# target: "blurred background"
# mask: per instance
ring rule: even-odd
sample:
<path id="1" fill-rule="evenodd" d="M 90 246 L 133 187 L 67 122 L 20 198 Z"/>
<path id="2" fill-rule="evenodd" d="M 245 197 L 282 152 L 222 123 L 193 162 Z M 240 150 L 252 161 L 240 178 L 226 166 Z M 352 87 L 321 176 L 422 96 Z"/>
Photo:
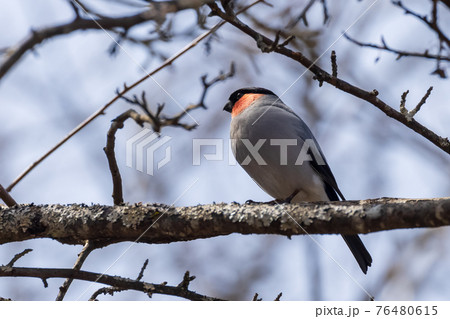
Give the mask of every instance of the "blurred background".
<path id="1" fill-rule="evenodd" d="M 206 95 L 206 110 L 198 109 L 189 114 L 200 124 L 193 132 L 168 126 L 161 133 L 171 137 L 172 161 L 151 176 L 125 165 L 125 143 L 143 129 L 130 120 L 116 135 L 116 154 L 123 181 L 125 202 L 163 203 L 178 206 L 225 202 L 266 201 L 271 200 L 239 166 L 228 164 L 229 113 L 221 111 L 230 93 L 241 87 L 262 86 L 275 92 L 305 120 L 317 138 L 344 195 L 350 200 L 386 197 L 426 198 L 450 196 L 450 161 L 448 155 L 405 126 L 386 116 L 372 105 L 325 84 L 321 88 L 301 64 L 274 53 L 263 54 L 249 37 L 228 24 L 214 35 L 136 89 L 130 95 L 145 91 L 152 109 L 156 110 L 158 103 L 165 103 L 164 114 L 171 116 L 181 111 L 177 103 L 184 107 L 199 100 L 202 90 L 201 76 L 205 74 L 211 79 L 235 62 L 236 76 L 212 87 Z M 206 6 L 199 11 L 187 10 L 169 15 L 161 27 L 150 21 L 131 29 L 127 35 L 133 39 L 154 39 L 149 46 L 123 38 L 121 44 L 126 52 L 117 47 L 115 54 L 109 53 L 119 35 L 98 30 L 79 31 L 47 40 L 25 55 L 0 81 L 0 182 L 5 188 L 28 166 L 47 151 L 83 120 L 115 96 L 116 89 L 137 80 L 162 62 L 205 31 L 198 23 L 198 17 L 210 13 Z M 331 72 L 330 51 L 336 50 L 339 77 L 365 90 L 378 89 L 381 100 L 398 109 L 401 94 L 409 89 L 406 106 L 412 110 L 431 85 L 435 89 L 415 119 L 442 137 L 450 136 L 450 81 L 432 73 L 436 68 L 436 61 L 409 57 L 396 60 L 396 54 L 357 46 L 341 36 L 344 31 L 359 41 L 379 44 L 382 35 L 389 46 L 407 51 L 438 53 L 439 41 L 427 25 L 387 1 L 326 1 L 328 18 L 325 24 L 322 1 L 316 1 L 307 13 L 307 22 L 292 23 L 310 1 L 273 1 L 273 8 L 260 3 L 240 18 L 273 39 L 276 29 L 297 35 L 291 46 L 312 59 L 321 57 L 317 64 Z M 201 294 L 233 300 L 251 300 L 256 292 L 265 300 L 272 300 L 282 291 L 282 300 L 367 300 L 367 294 L 307 236 L 292 237 L 233 234 L 229 236 L 160 245 L 121 243 L 94 251 L 82 267 L 86 270 L 136 278 L 146 258 L 150 261 L 143 281 L 178 285 L 187 269 L 198 278 L 189 287 Z M 386 231 L 361 236 L 375 262 L 364 276 L 339 235 L 313 236 L 376 300 L 448 300 L 450 296 L 450 232 L 448 228 Z M 111 120 L 132 106 L 121 99 L 36 168 L 11 191 L 17 203 L 96 203 L 112 205 L 112 181 L 103 149 Z M 16 46 L 34 30 L 70 22 L 76 15 L 67 0 L 0 0 L 0 49 Z M 6 264 L 16 253 L 31 247 L 33 252 L 20 259 L 15 266 L 40 267 L 72 267 L 82 246 L 63 245 L 48 238 L 0 245 L 0 264 Z M 40 279 L 0 278 L 0 296 L 17 300 L 54 300 L 64 279 L 48 279 L 49 287 L 45 289 Z M 200 166 L 192 166 L 192 142 L 194 138 L 224 138 L 224 161 L 202 161 Z M 93 12 L 113 17 L 131 15 L 146 7 L 143 1 L 84 0 L 84 4 Z M 87 300 L 100 285 L 74 281 L 65 300 Z M 109 296 L 99 296 L 99 300 L 149 300 L 146 295 L 136 292 L 124 292 Z M 423 15 L 430 14 L 433 1 L 407 0 L 408 8 Z M 450 31 L 450 9 L 439 2 L 439 25 L 443 31 Z M 215 17 L 207 17 L 205 27 L 211 27 L 220 20 Z M 173 300 L 178 298 L 154 295 L 152 300 Z M 186 115 L 183 122 L 193 124 L 193 119 Z M 155 157 L 165 157 L 162 149 Z M 160 37 L 164 31 L 167 37 L 165 41 Z"/>

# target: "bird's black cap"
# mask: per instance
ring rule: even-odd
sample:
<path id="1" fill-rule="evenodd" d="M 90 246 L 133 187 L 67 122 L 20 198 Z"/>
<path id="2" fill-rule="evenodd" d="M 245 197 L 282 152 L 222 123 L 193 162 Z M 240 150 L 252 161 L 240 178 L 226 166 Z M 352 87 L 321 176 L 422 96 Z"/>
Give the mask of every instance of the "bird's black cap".
<path id="1" fill-rule="evenodd" d="M 272 95 L 276 96 L 273 92 L 267 89 L 258 87 L 249 87 L 245 88 L 242 88 L 235 91 L 230 95 L 229 100 L 222 110 L 224 110 L 228 112 L 231 112 L 235 103 L 244 95 L 249 93 L 262 94 Z"/>

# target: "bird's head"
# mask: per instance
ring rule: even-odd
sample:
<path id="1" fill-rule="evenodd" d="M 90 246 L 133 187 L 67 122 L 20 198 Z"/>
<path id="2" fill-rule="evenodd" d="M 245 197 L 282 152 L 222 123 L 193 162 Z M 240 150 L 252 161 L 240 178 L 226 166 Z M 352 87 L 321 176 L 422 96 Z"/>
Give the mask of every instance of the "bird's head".
<path id="1" fill-rule="evenodd" d="M 224 107 L 223 110 L 231 113 L 232 117 L 236 116 L 242 112 L 254 102 L 265 95 L 269 95 L 276 96 L 273 92 L 269 90 L 264 88 L 254 87 L 249 87 L 247 88 L 242 88 L 235 91 L 231 94 L 228 101 Z"/>

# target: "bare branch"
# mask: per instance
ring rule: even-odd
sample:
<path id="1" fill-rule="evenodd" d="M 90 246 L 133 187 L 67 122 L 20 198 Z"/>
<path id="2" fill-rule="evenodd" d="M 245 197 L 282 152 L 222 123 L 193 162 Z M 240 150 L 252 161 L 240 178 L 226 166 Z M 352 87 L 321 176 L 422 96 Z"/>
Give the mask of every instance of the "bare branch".
<path id="1" fill-rule="evenodd" d="M 100 283 L 126 290 L 131 290 L 140 291 L 145 293 L 160 294 L 175 296 L 194 301 L 219 301 L 220 299 L 199 294 L 192 291 L 183 289 L 179 287 L 170 286 L 158 284 L 154 284 L 121 277 L 72 269 L 52 268 L 34 268 L 16 267 L 0 266 L 0 277 L 26 277 L 41 278 L 45 283 L 47 278 L 69 278 L 86 281 Z"/>
<path id="2" fill-rule="evenodd" d="M 199 103 L 190 105 L 176 115 L 172 117 L 163 116 L 161 113 L 165 104 L 160 104 L 157 109 L 156 114 L 152 111 L 145 97 L 145 91 L 142 92 L 141 99 L 134 95 L 132 99 L 126 97 L 117 92 L 119 96 L 130 104 L 137 105 L 143 110 L 145 114 L 140 114 L 131 109 L 123 113 L 114 119 L 107 134 L 107 143 L 104 151 L 107 157 L 110 170 L 112 175 L 113 185 L 113 192 L 112 196 L 115 205 L 122 205 L 124 201 L 122 187 L 122 180 L 115 156 L 115 135 L 118 129 L 124 128 L 124 122 L 131 117 L 138 125 L 142 126 L 146 123 L 150 124 L 154 132 L 160 133 L 163 128 L 169 126 L 181 127 L 189 131 L 197 127 L 197 124 L 187 124 L 179 122 L 190 112 L 200 107 L 206 108 L 205 103 L 206 92 L 215 84 L 225 80 L 234 75 L 234 66 L 232 63 L 228 73 L 222 72 L 210 82 L 206 81 L 207 75 L 202 76 L 201 80 L 203 85 L 203 91 Z"/>
<path id="3" fill-rule="evenodd" d="M 280 35 L 282 34 L 282 31 L 277 31 L 275 37 L 275 38 L 270 45 L 268 45 L 261 39 L 257 40 L 257 44 L 259 49 L 263 52 L 265 53 L 269 53 L 275 51 L 278 47 L 278 49 L 286 46 L 290 41 L 294 39 L 294 36 L 291 35 L 286 38 L 281 44 L 279 43 L 280 39 Z"/>
<path id="4" fill-rule="evenodd" d="M 130 109 L 117 117 L 113 120 L 107 134 L 107 142 L 105 148 L 103 149 L 106 155 L 108 160 L 109 168 L 111 172 L 113 184 L 113 191 L 112 195 L 114 204 L 117 205 L 122 205 L 124 201 L 123 199 L 122 182 L 120 172 L 115 156 L 115 135 L 118 129 L 123 129 L 124 123 L 127 119 L 132 118 L 142 127 L 144 122 L 153 122 L 147 115 L 142 115 L 131 109 Z"/>
<path id="5" fill-rule="evenodd" d="M 415 17 L 424 23 L 438 35 L 440 41 L 441 41 L 445 42 L 448 48 L 450 48 L 450 40 L 443 32 L 439 27 L 437 24 L 436 14 L 436 7 L 434 7 L 434 14 L 432 11 L 432 18 L 428 20 L 427 16 L 424 16 L 412 11 L 403 5 L 402 1 L 398 1 L 392 0 L 392 4 L 404 10 L 405 14 L 409 14 Z"/>
<path id="6" fill-rule="evenodd" d="M 450 57 L 448 56 L 434 54 L 430 54 L 427 49 L 424 53 L 404 51 L 391 48 L 386 43 L 382 37 L 382 45 L 361 42 L 352 38 L 348 34 L 344 34 L 345 38 L 357 45 L 363 47 L 376 48 L 374 49 L 382 50 L 396 54 L 397 54 L 397 59 L 404 57 L 416 57 L 437 60 L 446 61 L 450 61 Z"/>
<path id="7" fill-rule="evenodd" d="M 323 9 L 323 13 L 324 17 L 323 22 L 324 25 L 328 22 L 330 17 L 328 11 L 328 9 L 327 5 L 326 0 L 321 0 Z"/>
<path id="8" fill-rule="evenodd" d="M 17 203 L 11 196 L 8 191 L 4 189 L 2 185 L 0 183 L 0 199 L 2 199 L 6 205 L 7 205 L 10 207 L 16 205 L 17 205 Z"/>
<path id="9" fill-rule="evenodd" d="M 20 253 L 16 254 L 12 259 L 6 266 L 7 267 L 13 267 L 14 263 L 19 259 L 25 255 L 32 251 L 32 249 L 26 249 Z"/>
<path id="10" fill-rule="evenodd" d="M 115 292 L 119 292 L 127 290 L 123 288 L 113 287 L 103 287 L 94 292 L 89 299 L 89 301 L 98 301 L 98 299 L 97 299 L 99 295 L 109 295 L 113 296 Z"/>
<path id="11" fill-rule="evenodd" d="M 366 91 L 343 80 L 333 76 L 322 69 L 314 62 L 309 59 L 300 52 L 295 52 L 285 47 L 275 46 L 274 51 L 297 61 L 304 66 L 315 75 L 315 79 L 319 80 L 319 84 L 326 82 L 341 90 L 368 102 L 378 108 L 388 116 L 395 119 L 424 137 L 444 151 L 450 154 L 450 142 L 448 138 L 441 137 L 429 129 L 419 123 L 413 119 L 409 120 L 399 112 L 380 99 L 370 91 Z M 254 39 L 258 46 L 262 44 L 268 47 L 272 47 L 274 42 L 242 22 L 234 15 L 230 15 L 224 12 L 215 4 L 208 4 L 214 13 Z"/>
<path id="12" fill-rule="evenodd" d="M 304 26 L 308 26 L 308 22 L 306 16 L 306 15 L 309 10 L 314 4 L 317 0 L 310 0 L 299 15 L 287 25 L 286 28 L 291 29 L 295 27 L 298 23 L 300 21 L 304 21 L 302 22 L 306 25 Z"/>
<path id="13" fill-rule="evenodd" d="M 121 205 L 124 203 L 122 187 L 122 181 L 119 168 L 115 156 L 115 135 L 118 129 L 123 128 L 125 121 L 130 118 L 142 127 L 145 123 L 149 123 L 152 127 L 154 131 L 159 133 L 162 128 L 168 126 L 176 126 L 181 127 L 187 130 L 190 130 L 196 127 L 196 124 L 189 125 L 183 123 L 179 123 L 179 121 L 190 109 L 187 108 L 186 110 L 173 118 L 168 118 L 160 119 L 159 114 L 163 108 L 158 108 L 157 115 L 154 115 L 150 110 L 145 99 L 145 95 L 143 93 L 143 101 L 139 101 L 135 95 L 134 101 L 124 97 L 123 98 L 131 103 L 140 105 L 147 110 L 146 114 L 140 114 L 131 109 L 123 113 L 114 119 L 107 134 L 107 143 L 105 148 L 103 149 L 107 157 L 109 166 L 111 172 L 113 184 L 113 192 L 112 196 L 115 205 Z"/>
<path id="14" fill-rule="evenodd" d="M 203 87 L 203 93 L 202 93 L 199 101 L 196 105 L 205 109 L 207 109 L 205 102 L 206 95 L 210 87 L 211 87 L 217 83 L 223 81 L 227 80 L 229 78 L 233 77 L 235 74 L 235 66 L 233 62 L 230 64 L 230 68 L 228 72 L 226 73 L 222 71 L 216 77 L 209 81 L 207 81 L 207 74 L 203 75 L 201 78 L 202 83 Z"/>
<path id="15" fill-rule="evenodd" d="M 258 293 L 255 293 L 254 298 L 253 296 L 252 301 L 262 301 L 262 298 L 257 298 L 259 297 Z"/>
<path id="16" fill-rule="evenodd" d="M 144 272 L 148 265 L 149 261 L 150 260 L 146 259 L 136 279 L 138 281 L 142 280 L 144 273 Z"/>
<path id="17" fill-rule="evenodd" d="M 78 30 L 97 29 L 101 29 L 110 30 L 118 27 L 128 29 L 141 23 L 153 20 L 163 19 L 166 14 L 180 10 L 189 9 L 189 7 L 180 8 L 175 4 L 178 2 L 168 1 L 158 3 L 153 10 L 150 9 L 138 14 L 131 16 L 114 18 L 108 17 L 104 17 L 96 19 L 77 17 L 72 22 L 39 30 L 33 30 L 30 35 L 19 44 L 8 49 L 4 58 L 0 66 L 0 80 L 9 71 L 14 64 L 20 60 L 25 53 L 44 41 L 53 37 L 68 34 Z"/>
<path id="18" fill-rule="evenodd" d="M 401 96 L 400 108 L 400 112 L 406 117 L 408 110 L 406 108 L 406 98 L 409 93 L 409 90 L 408 90 L 404 92 L 403 93 Z"/>
<path id="19" fill-rule="evenodd" d="M 337 69 L 338 71 L 337 62 L 336 52 L 333 50 L 331 53 L 331 59 L 332 71 L 332 75 L 333 77 L 337 77 L 338 76 Z"/>
<path id="20" fill-rule="evenodd" d="M 413 110 L 409 111 L 406 107 L 406 97 L 409 92 L 409 90 L 405 91 L 401 96 L 400 111 L 405 117 L 408 121 L 411 121 L 415 115 L 426 102 L 426 101 L 430 95 L 433 88 L 434 87 L 430 87 L 420 101 Z"/>
<path id="21" fill-rule="evenodd" d="M 191 281 L 195 280 L 196 277 L 194 276 L 190 276 L 190 272 L 188 271 L 186 271 L 183 277 L 183 280 L 179 283 L 177 287 L 178 287 L 184 290 L 187 290 Z"/>
<path id="22" fill-rule="evenodd" d="M 450 9 L 450 0 L 440 0 L 440 2 L 442 2 L 444 4 Z"/>
<path id="23" fill-rule="evenodd" d="M 79 7 L 71 0 L 67 0 L 68 3 L 71 7 L 75 14 L 76 18 L 77 19 L 81 18 L 80 16 Z"/>
<path id="24" fill-rule="evenodd" d="M 99 116 L 104 114 L 105 110 L 108 108 L 118 100 L 125 94 L 142 83 L 149 78 L 161 70 L 170 65 L 176 60 L 190 50 L 196 46 L 203 40 L 215 32 L 227 22 L 221 21 L 209 30 L 196 38 L 183 48 L 151 72 L 129 86 L 124 86 L 123 90 L 98 110 L 92 114 L 82 122 L 65 137 L 47 152 L 34 162 L 11 183 L 6 189 L 9 192 L 26 176 L 37 166 L 44 160 L 65 143 L 76 134 Z M 255 5 L 265 0 L 257 0 L 242 9 L 236 14 L 244 12 Z"/>
<path id="25" fill-rule="evenodd" d="M 10 208 L 0 206 L 0 244 L 36 238 L 52 238 L 63 243 L 76 244 L 84 244 L 86 240 L 93 240 L 99 247 L 102 242 L 109 244 L 117 242 L 134 241 L 149 243 L 166 243 L 206 238 L 235 233 L 248 234 L 275 234 L 288 236 L 304 234 L 303 229 L 311 234 L 355 234 L 402 228 L 435 227 L 450 225 L 450 198 L 430 199 L 385 199 L 339 202 L 322 202 L 278 205 L 262 204 L 241 205 L 237 204 L 213 204 L 188 207 L 175 207 L 159 204 L 137 204 L 125 206 L 79 205 L 21 205 Z"/>
<path id="26" fill-rule="evenodd" d="M 432 85 L 427 91 L 426 93 L 421 100 L 414 109 L 409 112 L 410 116 L 412 117 L 420 110 L 421 106 L 425 104 L 426 102 L 426 101 L 430 95 L 433 88 Z"/>
<path id="27" fill-rule="evenodd" d="M 191 111 L 196 107 L 189 106 L 184 109 L 176 115 L 172 117 L 167 117 L 161 114 L 161 113 L 164 108 L 165 104 L 159 104 L 156 113 L 153 113 L 146 99 L 145 92 L 143 90 L 140 100 L 135 94 L 132 99 L 125 96 L 120 97 L 132 105 L 137 105 L 143 110 L 145 114 L 141 115 L 132 110 L 127 111 L 115 119 L 114 121 L 123 123 L 127 118 L 132 117 L 141 127 L 145 123 L 150 124 L 154 132 L 160 133 L 163 128 L 169 126 L 181 127 L 189 131 L 197 127 L 197 124 L 191 124 L 181 123 L 180 120 Z"/>
<path id="28" fill-rule="evenodd" d="M 405 7 L 401 1 L 397 1 L 391 0 L 392 4 L 404 10 L 405 14 L 409 14 L 417 18 L 421 21 L 428 25 L 429 28 L 438 36 L 439 48 L 437 54 L 430 54 L 428 49 L 422 53 L 418 52 L 412 52 L 394 49 L 388 46 L 382 37 L 381 39 L 382 45 L 378 45 L 369 43 L 364 43 L 351 38 L 347 35 L 344 36 L 350 41 L 362 47 L 369 47 L 393 53 L 397 55 L 397 59 L 404 57 L 416 57 L 428 59 L 432 59 L 436 61 L 436 69 L 430 74 L 437 75 L 441 78 L 447 78 L 446 71 L 441 65 L 443 60 L 449 62 L 450 58 L 448 50 L 450 50 L 450 40 L 443 32 L 438 25 L 438 0 L 432 0 L 432 7 L 430 17 L 416 13 Z"/>
<path id="29" fill-rule="evenodd" d="M 104 287 L 99 289 L 89 298 L 89 301 L 93 301 L 98 299 L 97 298 L 100 294 L 104 294 L 104 295 L 108 294 L 112 296 L 113 296 L 115 292 L 119 292 L 127 290 L 128 289 L 116 287 Z M 141 281 L 144 271 L 148 264 L 149 259 L 146 259 L 137 278 L 136 277 L 136 281 Z M 146 292 L 149 296 L 150 298 L 151 296 L 151 292 Z"/>
<path id="30" fill-rule="evenodd" d="M 90 253 L 96 248 L 95 245 L 93 245 L 92 241 L 87 240 L 78 256 L 78 258 L 75 263 L 73 269 L 76 270 L 80 270 L 83 264 Z M 59 288 L 59 292 L 57 296 L 56 301 L 61 301 L 64 299 L 66 292 L 67 294 L 68 289 L 73 281 L 73 278 L 67 278 L 61 287 Z"/>

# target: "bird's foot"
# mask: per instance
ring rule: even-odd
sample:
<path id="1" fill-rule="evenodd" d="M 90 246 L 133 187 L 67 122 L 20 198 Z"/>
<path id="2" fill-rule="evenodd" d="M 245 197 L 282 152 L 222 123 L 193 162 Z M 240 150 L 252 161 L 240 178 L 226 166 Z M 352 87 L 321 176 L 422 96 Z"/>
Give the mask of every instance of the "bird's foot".
<path id="1" fill-rule="evenodd" d="M 252 200 L 248 200 L 244 203 L 247 205 L 252 205 L 263 204 L 270 205 L 281 204 L 279 203 L 283 201 L 275 200 L 270 201 L 266 202 L 257 202 Z"/>
<path id="2" fill-rule="evenodd" d="M 299 190 L 295 190 L 290 196 L 285 199 L 281 200 L 277 200 L 275 201 L 279 204 L 286 204 L 284 203 L 290 204 L 292 200 L 299 192 Z"/>

